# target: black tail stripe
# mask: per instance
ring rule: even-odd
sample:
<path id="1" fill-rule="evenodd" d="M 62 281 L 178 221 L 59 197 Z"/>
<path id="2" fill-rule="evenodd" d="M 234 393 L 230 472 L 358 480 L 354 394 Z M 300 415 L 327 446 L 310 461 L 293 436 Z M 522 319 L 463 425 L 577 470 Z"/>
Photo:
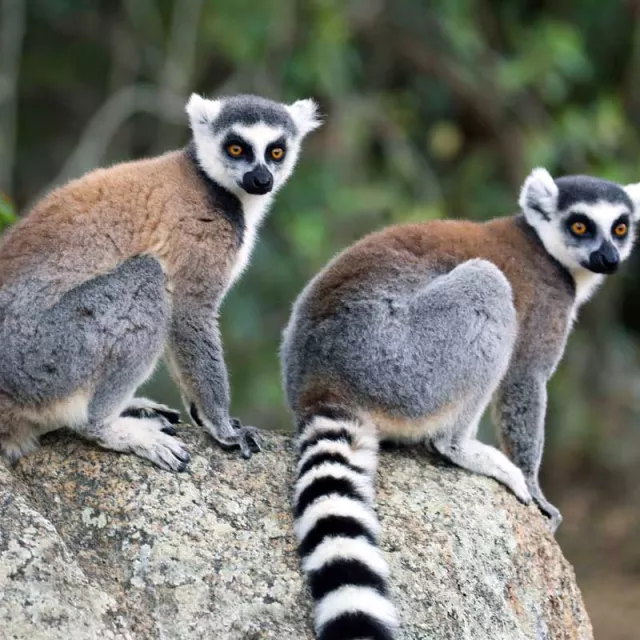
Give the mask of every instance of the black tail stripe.
<path id="1" fill-rule="evenodd" d="M 324 429 L 307 440 L 303 441 L 300 445 L 299 454 L 303 455 L 306 450 L 323 440 L 338 441 L 343 441 L 350 445 L 353 445 L 353 438 L 350 432 L 342 428 L 340 429 L 332 430 Z"/>
<path id="2" fill-rule="evenodd" d="M 344 478 L 338 478 L 331 476 L 321 476 L 313 481 L 311 484 L 302 491 L 295 505 L 294 511 L 294 515 L 297 519 L 303 514 L 307 507 L 317 499 L 331 494 L 335 494 L 356 500 L 368 504 L 367 498 L 358 491 L 351 480 Z"/>
<path id="3" fill-rule="evenodd" d="M 365 638 L 373 640 L 394 640 L 392 632 L 383 623 L 368 615 L 362 612 L 350 612 L 333 619 L 325 625 L 323 627 L 318 635 L 318 640 L 347 640 L 355 638 Z"/>
<path id="4" fill-rule="evenodd" d="M 317 570 L 309 573 L 309 581 L 312 595 L 314 599 L 319 600 L 329 593 L 338 589 L 343 586 L 348 585 L 367 587 L 374 589 L 383 595 L 387 595 L 387 589 L 385 581 L 381 576 L 360 560 L 354 559 L 341 558 L 324 565 Z"/>
<path id="5" fill-rule="evenodd" d="M 356 465 L 352 464 L 346 456 L 339 452 L 327 451 L 319 451 L 308 458 L 301 468 L 298 474 L 300 478 L 312 468 L 320 465 L 326 462 L 335 462 L 339 463 L 355 472 L 359 473 L 366 474 L 366 470 Z"/>
<path id="6" fill-rule="evenodd" d="M 326 538 L 332 536 L 340 536 L 350 538 L 354 538 L 362 536 L 369 540 L 372 545 L 376 545 L 376 539 L 374 534 L 362 523 L 358 519 L 348 516 L 329 515 L 318 520 L 300 543 L 299 548 L 299 552 L 302 557 L 306 556 L 313 552 L 320 543 Z"/>

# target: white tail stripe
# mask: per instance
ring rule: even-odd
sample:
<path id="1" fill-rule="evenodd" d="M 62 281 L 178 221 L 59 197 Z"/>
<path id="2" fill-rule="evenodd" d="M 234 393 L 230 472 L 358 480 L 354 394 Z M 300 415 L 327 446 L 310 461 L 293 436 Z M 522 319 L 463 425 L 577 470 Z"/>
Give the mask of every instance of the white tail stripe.
<path id="1" fill-rule="evenodd" d="M 295 524 L 295 529 L 299 540 L 303 540 L 320 519 L 326 516 L 338 516 L 356 519 L 376 538 L 379 534 L 380 526 L 374 512 L 360 501 L 343 496 L 330 495 L 326 498 L 317 500 L 309 506 Z"/>
<path id="2" fill-rule="evenodd" d="M 385 580 L 389 577 L 389 569 L 379 550 L 375 547 L 364 537 L 355 538 L 335 537 L 328 537 L 303 561 L 303 569 L 307 572 L 315 571 L 337 560 L 356 560 L 367 566 Z"/>
<path id="3" fill-rule="evenodd" d="M 352 470 L 343 464 L 336 462 L 325 462 L 315 467 L 313 467 L 297 480 L 294 500 L 296 504 L 299 499 L 302 492 L 309 487 L 312 483 L 321 478 L 328 477 L 350 480 L 354 487 L 369 503 L 373 503 L 373 488 L 370 480 L 367 476 Z"/>
<path id="4" fill-rule="evenodd" d="M 328 594 L 318 602 L 316 610 L 316 625 L 318 630 L 334 619 L 344 614 L 360 612 L 380 621 L 380 622 L 393 629 L 397 626 L 398 622 L 394 607 L 391 602 L 377 591 L 368 587 L 346 586 Z"/>
<path id="5" fill-rule="evenodd" d="M 299 460 L 298 465 L 298 471 L 307 461 L 311 457 L 320 452 L 325 452 L 338 453 L 342 455 L 351 462 L 354 453 L 350 445 L 346 442 L 342 441 L 325 440 L 321 440 L 306 450 Z"/>

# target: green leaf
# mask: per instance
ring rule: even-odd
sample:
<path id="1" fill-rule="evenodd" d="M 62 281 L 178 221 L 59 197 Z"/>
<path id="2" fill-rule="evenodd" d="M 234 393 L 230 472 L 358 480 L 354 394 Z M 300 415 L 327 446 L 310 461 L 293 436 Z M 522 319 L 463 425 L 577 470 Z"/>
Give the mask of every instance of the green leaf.
<path id="1" fill-rule="evenodd" d="M 16 221 L 16 215 L 13 207 L 10 201 L 7 196 L 0 192 L 0 232 L 5 228 L 12 224 Z"/>

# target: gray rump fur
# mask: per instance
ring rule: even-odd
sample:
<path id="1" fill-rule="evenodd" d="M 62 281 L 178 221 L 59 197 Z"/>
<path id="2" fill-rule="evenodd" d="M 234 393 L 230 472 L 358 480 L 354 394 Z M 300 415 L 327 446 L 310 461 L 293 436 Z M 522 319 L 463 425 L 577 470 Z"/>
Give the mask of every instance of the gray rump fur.
<path id="1" fill-rule="evenodd" d="M 160 265 L 154 257 L 142 256 L 127 260 L 109 274 L 92 279 L 65 293 L 51 307 L 42 282 L 37 279 L 20 281 L 20 298 L 13 298 L 10 288 L 2 291 L 0 314 L 0 393 L 11 398 L 19 405 L 36 405 L 65 397 L 82 388 L 90 387 L 100 381 L 91 408 L 93 412 L 105 413 L 107 407 L 98 406 L 100 402 L 111 405 L 129 390 L 136 387 L 161 353 L 168 326 L 168 310 L 165 295 L 165 279 Z M 28 304 L 29 313 L 23 312 Z"/>
<path id="2" fill-rule="evenodd" d="M 165 277 L 159 261 L 149 256 L 138 256 L 125 261 L 109 274 L 98 276 L 64 293 L 54 304 L 48 306 L 40 292 L 46 290 L 41 281 L 35 286 L 23 282 L 18 299 L 24 302 L 30 298 L 33 313 L 21 317 L 10 304 L 2 309 L 0 357 L 0 454 L 12 461 L 36 449 L 39 436 L 46 432 L 65 426 L 109 449 L 137 454 L 168 470 L 184 471 L 190 458 L 182 443 L 173 437 L 179 414 L 164 406 L 144 399 L 132 399 L 133 392 L 150 374 L 162 351 L 168 331 L 169 313 L 165 290 Z"/>
<path id="3" fill-rule="evenodd" d="M 515 337 L 516 321 L 510 285 L 498 268 L 484 260 L 469 260 L 443 276 L 416 269 L 399 274 L 387 281 L 366 281 L 343 297 L 337 310 L 315 324 L 307 315 L 307 300 L 313 291 L 313 280 L 296 304 L 291 322 L 285 333 L 282 351 L 286 392 L 290 405 L 297 408 L 302 386 L 309 377 L 334 379 L 346 385 L 346 391 L 357 407 L 368 410 L 381 410 L 393 416 L 414 419 L 435 414 L 464 397 L 482 399 L 497 385 L 507 366 Z"/>

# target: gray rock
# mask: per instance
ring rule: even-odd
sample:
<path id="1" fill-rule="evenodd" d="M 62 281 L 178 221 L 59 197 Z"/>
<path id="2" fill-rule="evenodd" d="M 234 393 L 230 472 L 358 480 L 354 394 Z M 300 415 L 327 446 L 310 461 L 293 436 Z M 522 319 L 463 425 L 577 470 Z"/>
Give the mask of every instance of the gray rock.
<path id="1" fill-rule="evenodd" d="M 311 604 L 303 584 L 296 555 L 289 505 L 295 458 L 292 440 L 282 435 L 267 435 L 265 452 L 247 461 L 215 448 L 203 433 L 185 426 L 183 436 L 194 455 L 189 470 L 183 474 L 165 473 L 134 457 L 102 451 L 68 435 L 53 434 L 38 453 L 23 460 L 10 471 L 0 466 L 0 637 L 10 639 L 179 639 L 311 640 Z M 572 571 L 535 507 L 525 507 L 497 483 L 445 465 L 419 449 L 383 452 L 379 482 L 379 509 L 384 531 L 383 548 L 391 565 L 394 596 L 402 617 L 405 640 L 532 640 L 591 639 L 593 633 Z"/>

